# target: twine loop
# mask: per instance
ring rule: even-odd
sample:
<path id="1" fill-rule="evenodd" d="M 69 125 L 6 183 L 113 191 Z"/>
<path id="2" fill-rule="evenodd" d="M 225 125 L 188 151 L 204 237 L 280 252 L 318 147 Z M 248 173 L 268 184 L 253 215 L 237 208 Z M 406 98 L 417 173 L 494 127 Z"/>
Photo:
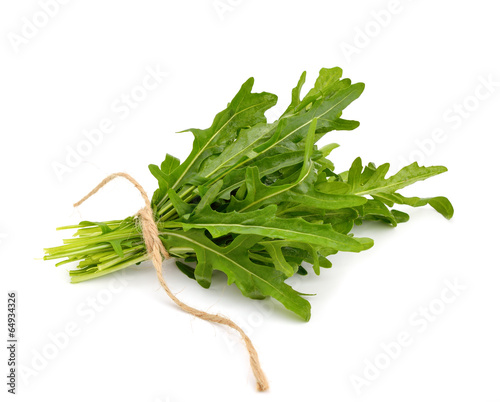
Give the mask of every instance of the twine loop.
<path id="1" fill-rule="evenodd" d="M 138 211 L 136 215 L 140 218 L 142 233 L 148 254 L 156 271 L 157 277 L 162 287 L 173 302 L 186 312 L 203 320 L 227 326 L 237 331 L 241 336 L 245 343 L 250 359 L 250 364 L 255 378 L 258 391 L 266 391 L 269 387 L 267 379 L 260 365 L 257 352 L 250 339 L 240 327 L 230 319 L 217 314 L 211 314 L 194 308 L 187 305 L 181 301 L 171 292 L 164 279 L 162 271 L 162 256 L 166 259 L 170 259 L 170 255 L 161 241 L 148 196 L 144 189 L 136 180 L 126 173 L 118 172 L 108 176 L 83 198 L 73 205 L 76 207 L 80 205 L 116 177 L 122 177 L 126 179 L 134 185 L 140 193 L 146 205 Z"/>

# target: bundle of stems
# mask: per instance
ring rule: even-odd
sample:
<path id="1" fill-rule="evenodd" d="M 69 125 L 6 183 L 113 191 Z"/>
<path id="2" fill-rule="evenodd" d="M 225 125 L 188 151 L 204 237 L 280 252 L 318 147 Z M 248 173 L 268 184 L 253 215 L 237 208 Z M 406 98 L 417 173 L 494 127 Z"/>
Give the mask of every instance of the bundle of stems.
<path id="1" fill-rule="evenodd" d="M 252 93 L 253 78 L 245 82 L 227 108 L 217 114 L 211 126 L 205 130 L 189 129 L 194 135 L 193 149 L 184 162 L 168 154 L 160 166 L 150 165 L 150 171 L 159 181 L 151 203 L 161 240 L 181 271 L 205 288 L 210 287 L 213 269 L 225 272 L 229 284 L 235 283 L 245 296 L 260 299 L 271 296 L 305 320 L 310 319 L 310 305 L 303 295 L 284 282 L 293 275 L 307 275 L 309 265 L 318 276 L 321 268 L 332 267 L 328 257 L 340 251 L 360 252 L 374 245 L 370 238 L 355 238 L 351 233 L 353 226 L 369 220 L 395 226 L 410 219 L 407 213 L 393 209 L 394 203 L 416 207 L 429 205 L 450 220 L 454 209 L 445 197 L 420 198 L 403 196 L 397 191 L 415 182 L 445 172 L 447 168 L 440 166 L 423 167 L 414 162 L 388 178 L 389 164 L 363 166 L 360 158 L 356 159 L 347 171 L 337 172 L 328 156 L 338 145 L 334 143 L 319 148 L 316 144 L 326 133 L 336 130 L 352 130 L 360 124 L 356 121 L 341 118 L 343 110 L 363 92 L 364 84 L 343 79 L 340 67 L 321 70 L 313 88 L 302 98 L 301 89 L 305 81 L 305 72 L 292 92 L 291 103 L 278 120 L 268 123 L 264 113 L 276 103 L 278 97 L 269 93 Z M 99 277 L 148 260 L 140 223 L 137 217 L 130 216 L 122 220 L 99 222 L 86 221 L 57 229 L 77 229 L 73 237 L 64 241 L 63 245 L 46 249 L 45 260 L 63 259 L 55 265 L 76 264 L 76 268 L 69 271 L 72 282 L 76 283 Z"/>

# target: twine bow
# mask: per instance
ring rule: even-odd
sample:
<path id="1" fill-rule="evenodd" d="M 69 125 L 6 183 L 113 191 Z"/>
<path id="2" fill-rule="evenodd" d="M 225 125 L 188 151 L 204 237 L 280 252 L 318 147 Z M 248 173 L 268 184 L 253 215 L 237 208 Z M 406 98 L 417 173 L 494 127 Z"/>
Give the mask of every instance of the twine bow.
<path id="1" fill-rule="evenodd" d="M 108 176 L 83 198 L 73 205 L 76 207 L 80 205 L 108 183 L 117 177 L 123 177 L 132 183 L 140 193 L 146 205 L 138 211 L 136 215 L 140 218 L 142 232 L 148 255 L 152 262 L 157 274 L 157 277 L 161 285 L 173 302 L 186 312 L 201 319 L 215 323 L 225 325 L 237 331 L 241 336 L 244 341 L 249 354 L 251 367 L 255 377 L 258 391 L 266 391 L 269 387 L 268 382 L 260 364 L 257 352 L 250 339 L 240 327 L 231 320 L 217 314 L 211 314 L 194 308 L 187 305 L 178 299 L 171 291 L 164 280 L 162 272 L 162 256 L 166 259 L 171 258 L 168 252 L 165 248 L 160 238 L 157 226 L 154 220 L 153 212 L 150 205 L 150 201 L 144 189 L 136 180 L 126 173 L 119 172 Z"/>

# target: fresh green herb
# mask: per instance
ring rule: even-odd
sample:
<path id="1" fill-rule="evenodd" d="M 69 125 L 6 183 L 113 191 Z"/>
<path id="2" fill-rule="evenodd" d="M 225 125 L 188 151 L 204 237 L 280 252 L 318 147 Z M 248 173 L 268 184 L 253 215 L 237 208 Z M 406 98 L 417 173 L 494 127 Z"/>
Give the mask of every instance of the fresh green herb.
<path id="1" fill-rule="evenodd" d="M 252 93 L 253 78 L 245 82 L 228 107 L 216 116 L 211 127 L 205 130 L 189 129 L 194 135 L 193 150 L 183 163 L 168 153 L 160 166 L 150 165 L 150 171 L 157 178 L 159 186 L 151 200 L 162 241 L 170 254 L 177 259 L 178 268 L 205 288 L 210 287 L 213 270 L 225 272 L 229 284 L 235 283 L 246 297 L 260 299 L 271 296 L 305 320 L 310 319 L 310 305 L 303 295 L 286 284 L 285 280 L 296 274 L 305 275 L 304 263 L 309 263 L 318 276 L 321 268 L 332 267 L 327 257 L 340 251 L 359 252 L 372 247 L 373 241 L 368 238 L 357 238 L 350 234 L 353 227 L 367 221 L 379 221 L 394 226 L 409 219 L 406 213 L 391 208 L 397 203 L 416 207 L 429 205 L 449 220 L 453 214 L 453 207 L 445 197 L 422 198 L 402 196 L 397 191 L 415 182 L 445 172 L 446 168 L 441 166 L 421 167 L 415 162 L 386 179 L 390 164 L 363 166 L 360 158 L 356 159 L 348 171 L 335 173 L 334 164 L 326 157 L 339 145 L 331 144 L 319 149 L 315 144 L 323 135 L 333 130 L 352 130 L 359 126 L 358 121 L 341 119 L 342 111 L 363 92 L 364 84 L 342 79 L 341 68 L 321 69 L 313 88 L 302 99 L 300 93 L 306 77 L 304 72 L 293 91 L 290 105 L 278 120 L 268 124 L 264 113 L 276 104 L 277 98 L 273 93 Z M 66 259 L 57 264 L 78 263 L 77 268 L 70 271 L 71 280 L 75 283 L 102 276 L 148 259 L 140 227 L 133 216 L 120 221 L 86 222 L 59 229 L 76 228 L 75 238 L 66 240 L 64 245 L 46 249 L 45 259 Z"/>

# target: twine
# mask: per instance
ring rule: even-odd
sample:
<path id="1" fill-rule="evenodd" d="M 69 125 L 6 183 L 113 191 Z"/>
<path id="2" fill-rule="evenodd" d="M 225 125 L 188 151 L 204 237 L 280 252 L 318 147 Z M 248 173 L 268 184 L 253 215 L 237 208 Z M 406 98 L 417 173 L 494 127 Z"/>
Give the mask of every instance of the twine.
<path id="1" fill-rule="evenodd" d="M 154 219 L 153 213 L 148 196 L 144 189 L 136 180 L 126 173 L 119 172 L 108 176 L 83 198 L 73 205 L 76 207 L 80 205 L 116 177 L 123 177 L 132 183 L 140 193 L 145 202 L 145 206 L 135 214 L 141 219 L 142 232 L 148 255 L 152 262 L 157 274 L 157 277 L 161 285 L 173 302 L 186 312 L 203 320 L 227 326 L 237 331 L 241 336 L 245 343 L 250 359 L 250 364 L 255 377 L 258 391 L 266 391 L 269 387 L 268 382 L 260 364 L 257 352 L 250 339 L 240 327 L 231 320 L 220 315 L 207 313 L 196 309 L 187 305 L 178 299 L 171 291 L 164 280 L 162 272 L 162 256 L 166 259 L 171 258 L 159 237 L 158 229 Z"/>

